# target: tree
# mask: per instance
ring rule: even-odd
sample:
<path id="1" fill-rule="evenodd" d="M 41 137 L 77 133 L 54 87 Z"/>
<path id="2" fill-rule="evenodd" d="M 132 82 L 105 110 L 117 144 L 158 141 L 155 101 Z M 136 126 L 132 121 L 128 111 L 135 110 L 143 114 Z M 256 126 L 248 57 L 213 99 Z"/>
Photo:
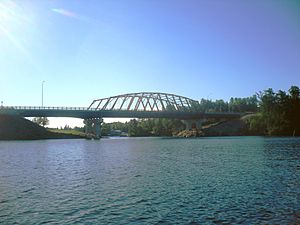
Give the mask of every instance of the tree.
<path id="1" fill-rule="evenodd" d="M 295 86 L 291 86 L 291 87 L 289 90 L 290 97 L 289 100 L 289 106 L 286 110 L 286 113 L 288 117 L 290 120 L 291 127 L 290 128 L 292 131 L 292 135 L 299 135 L 300 131 L 300 116 L 299 118 L 300 112 L 300 92 L 299 87 Z"/>
<path id="2" fill-rule="evenodd" d="M 32 122 L 33 122 L 39 125 L 44 127 L 44 126 L 49 124 L 49 121 L 47 117 L 37 117 L 33 118 Z"/>
<path id="3" fill-rule="evenodd" d="M 289 90 L 288 94 L 284 91 L 280 90 L 276 93 L 270 88 L 258 94 L 259 102 L 259 109 L 260 113 L 250 121 L 250 128 L 254 131 L 261 130 L 263 126 L 266 134 L 271 135 L 300 135 L 300 89 L 296 86 L 292 86 Z"/>
<path id="4" fill-rule="evenodd" d="M 137 136 L 139 135 L 138 130 L 138 121 L 135 119 L 133 119 L 129 121 L 128 124 L 128 132 L 129 136 Z"/>
<path id="5" fill-rule="evenodd" d="M 289 90 L 290 96 L 291 94 L 292 99 L 298 99 L 300 95 L 300 92 L 299 87 L 295 86 L 291 86 L 291 88 Z"/>

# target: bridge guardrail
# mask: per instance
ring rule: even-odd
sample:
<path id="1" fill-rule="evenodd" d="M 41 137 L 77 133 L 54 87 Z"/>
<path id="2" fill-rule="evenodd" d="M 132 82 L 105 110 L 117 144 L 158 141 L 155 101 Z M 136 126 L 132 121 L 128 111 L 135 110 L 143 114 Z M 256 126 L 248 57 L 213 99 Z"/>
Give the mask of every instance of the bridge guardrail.
<path id="1" fill-rule="evenodd" d="M 94 108 L 80 107 L 51 107 L 33 106 L 2 106 L 1 105 L 0 110 L 3 109 L 21 110 L 70 110 L 87 111 L 91 111 L 95 110 Z"/>
<path id="2" fill-rule="evenodd" d="M 70 110 L 71 111 L 91 111 L 89 112 L 98 111 L 102 111 L 96 108 L 80 107 L 54 107 L 30 106 L 0 106 L 0 113 L 1 111 L 3 112 L 7 110 L 32 110 L 53 110 L 57 111 L 61 110 L 66 111 Z M 179 112 L 174 111 L 172 112 L 181 113 L 202 113 L 207 115 L 211 114 L 212 115 L 223 115 L 225 114 L 229 116 L 235 116 L 243 114 L 245 114 L 246 113 L 232 112 Z M 173 111 L 148 111 L 140 110 L 136 110 L 131 112 L 155 112 L 159 113 L 163 112 L 170 113 Z M 102 110 L 105 111 L 111 111 L 120 112 L 124 111 L 127 112 L 127 110 Z"/>

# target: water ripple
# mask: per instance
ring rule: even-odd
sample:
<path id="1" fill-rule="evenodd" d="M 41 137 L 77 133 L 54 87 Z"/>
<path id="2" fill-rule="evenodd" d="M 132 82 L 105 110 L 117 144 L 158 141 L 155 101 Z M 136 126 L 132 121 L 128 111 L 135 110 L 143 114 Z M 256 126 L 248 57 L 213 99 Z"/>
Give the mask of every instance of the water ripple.
<path id="1" fill-rule="evenodd" d="M 228 137 L 224 138 L 175 139 L 147 138 L 103 139 L 98 142 L 81 140 L 62 140 L 19 142 L 1 142 L 0 155 L 0 224 L 6 224 L 188 224 L 192 225 L 203 224 L 300 224 L 300 175 L 299 171 L 300 147 L 300 138 Z"/>

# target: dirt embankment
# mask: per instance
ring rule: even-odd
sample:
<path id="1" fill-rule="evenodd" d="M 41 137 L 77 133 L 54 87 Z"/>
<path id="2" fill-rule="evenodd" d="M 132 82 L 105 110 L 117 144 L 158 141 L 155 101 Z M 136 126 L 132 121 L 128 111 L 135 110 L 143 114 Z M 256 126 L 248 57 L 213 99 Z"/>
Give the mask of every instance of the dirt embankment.
<path id="1" fill-rule="evenodd" d="M 250 130 L 249 132 L 249 127 L 245 119 L 243 118 L 239 119 L 235 119 L 227 121 L 221 122 L 213 126 L 211 126 L 202 130 L 205 136 L 242 136 L 251 135 Z"/>
<path id="2" fill-rule="evenodd" d="M 54 133 L 49 131 L 43 127 L 40 126 L 28 120 L 18 116 L 4 115 L 0 115 L 0 140 L 25 140 L 48 139 L 53 139 L 58 138 L 56 139 L 65 138 L 82 138 L 82 137 L 75 135 Z"/>
<path id="3" fill-rule="evenodd" d="M 193 130 L 187 131 L 183 131 L 178 134 L 178 136 L 183 137 L 189 137 L 210 136 L 238 136 L 257 135 L 255 134 L 249 130 L 249 125 L 247 122 L 247 118 L 252 115 L 248 115 L 239 119 L 235 119 L 231 120 L 218 122 L 219 123 L 210 124 L 204 127 L 199 131 Z"/>

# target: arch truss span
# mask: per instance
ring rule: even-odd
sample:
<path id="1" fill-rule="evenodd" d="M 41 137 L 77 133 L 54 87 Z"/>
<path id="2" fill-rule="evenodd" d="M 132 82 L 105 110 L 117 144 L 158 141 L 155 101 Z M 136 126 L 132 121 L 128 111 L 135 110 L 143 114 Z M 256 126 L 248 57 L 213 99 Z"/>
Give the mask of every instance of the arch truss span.
<path id="1" fill-rule="evenodd" d="M 164 93 L 146 92 L 139 93 L 134 93 L 126 94 L 105 98 L 94 100 L 89 107 L 90 110 L 102 110 L 125 111 L 142 111 L 155 112 L 170 111 L 189 112 L 193 112 L 198 111 L 199 107 L 199 102 L 195 100 L 185 97 L 177 95 Z"/>

